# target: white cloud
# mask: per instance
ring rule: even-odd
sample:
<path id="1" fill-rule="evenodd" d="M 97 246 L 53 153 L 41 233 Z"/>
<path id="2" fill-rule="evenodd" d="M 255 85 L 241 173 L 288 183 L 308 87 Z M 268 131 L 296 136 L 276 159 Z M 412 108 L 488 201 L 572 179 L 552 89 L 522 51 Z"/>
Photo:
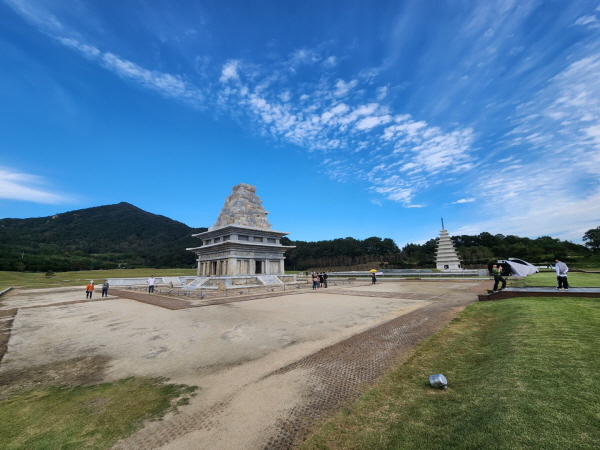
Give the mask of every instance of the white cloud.
<path id="1" fill-rule="evenodd" d="M 460 199 L 454 202 L 451 203 L 455 204 L 458 204 L 474 202 L 475 200 L 475 198 L 462 198 L 464 199 Z"/>
<path id="2" fill-rule="evenodd" d="M 595 15 L 586 15 L 581 17 L 575 21 L 575 25 L 579 25 L 586 26 L 590 28 L 596 28 L 600 27 L 600 23 Z"/>
<path id="3" fill-rule="evenodd" d="M 386 86 L 382 86 L 376 89 L 377 96 L 377 99 L 380 101 L 384 99 L 388 94 L 388 87 Z"/>
<path id="4" fill-rule="evenodd" d="M 95 47 L 90 45 L 84 44 L 74 39 L 63 37 L 59 37 L 58 40 L 67 47 L 71 47 L 72 49 L 76 50 L 89 59 L 94 59 L 100 56 L 101 52 Z"/>
<path id="5" fill-rule="evenodd" d="M 223 66 L 220 79 L 218 80 L 222 83 L 225 83 L 231 80 L 239 80 L 238 69 L 239 61 L 234 60 L 229 61 Z"/>
<path id="6" fill-rule="evenodd" d="M 335 85 L 335 88 L 334 95 L 338 97 L 344 96 L 359 83 L 357 80 L 351 80 L 351 81 L 347 83 L 342 80 L 338 80 Z"/>
<path id="7" fill-rule="evenodd" d="M 389 123 L 392 119 L 390 115 L 385 115 L 383 116 L 370 116 L 362 119 L 356 123 L 356 129 L 361 130 L 369 130 L 372 128 Z"/>
<path id="8" fill-rule="evenodd" d="M 330 68 L 336 66 L 337 62 L 337 58 L 334 56 L 330 56 L 324 60 L 322 64 L 327 67 Z"/>
<path id="9" fill-rule="evenodd" d="M 494 216 L 492 220 L 474 221 L 452 232 L 456 234 L 477 234 L 484 230 L 494 234 L 500 233 L 506 235 L 511 234 L 521 236 L 535 236 L 551 235 L 558 238 L 576 241 L 581 241 L 583 234 L 590 229 L 600 226 L 600 188 L 582 198 L 568 193 L 559 199 L 561 207 L 557 208 L 555 203 L 551 201 L 553 187 L 549 186 L 546 191 L 524 195 L 520 194 L 512 199 L 505 198 L 503 191 L 499 190 L 496 195 L 501 197 L 499 205 L 504 205 L 501 217 Z M 497 207 L 488 203 L 491 209 Z"/>
<path id="10" fill-rule="evenodd" d="M 158 91 L 162 94 L 171 97 L 189 101 L 199 104 L 203 97 L 199 90 L 185 82 L 180 77 L 145 69 L 129 61 L 122 59 L 111 53 L 104 53 L 101 58 L 105 66 L 123 78 L 128 79 L 146 88 Z"/>
<path id="11" fill-rule="evenodd" d="M 67 203 L 73 200 L 60 194 L 54 193 L 44 186 L 46 182 L 44 178 L 34 175 L 17 172 L 4 168 L 0 168 L 0 198 L 12 200 L 27 201 L 36 203 L 53 204 Z"/>

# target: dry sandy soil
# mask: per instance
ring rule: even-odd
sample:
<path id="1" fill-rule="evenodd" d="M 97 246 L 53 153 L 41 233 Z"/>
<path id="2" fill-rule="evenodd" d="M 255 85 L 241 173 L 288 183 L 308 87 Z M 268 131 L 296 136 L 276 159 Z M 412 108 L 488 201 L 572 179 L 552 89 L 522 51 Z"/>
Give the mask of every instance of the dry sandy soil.
<path id="1" fill-rule="evenodd" d="M 129 293 L 113 290 L 107 300 L 95 293 L 93 301 L 85 301 L 83 288 L 17 290 L 0 297 L 0 331 L 4 329 L 5 353 L 0 366 L 0 395 L 5 397 L 16 390 L 37 385 L 59 384 L 80 384 L 110 381 L 130 376 L 168 377 L 171 382 L 199 386 L 198 394 L 177 414 L 170 414 L 162 422 L 153 422 L 115 447 L 126 449 L 240 449 L 289 448 L 304 437 L 314 425 L 357 397 L 392 365 L 407 357 L 414 345 L 442 327 L 484 289 L 480 281 L 458 281 L 386 282 L 375 285 L 334 286 L 316 291 L 303 291 L 261 298 L 239 299 L 234 303 L 204 305 L 189 303 L 189 307 L 173 310 L 124 297 Z"/>

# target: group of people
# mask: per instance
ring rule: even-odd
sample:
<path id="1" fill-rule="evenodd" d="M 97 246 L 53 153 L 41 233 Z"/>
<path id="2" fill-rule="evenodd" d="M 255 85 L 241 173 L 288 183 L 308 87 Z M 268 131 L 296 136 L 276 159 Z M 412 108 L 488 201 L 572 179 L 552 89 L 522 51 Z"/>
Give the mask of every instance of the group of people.
<path id="1" fill-rule="evenodd" d="M 94 291 L 95 286 L 93 280 L 91 280 L 86 287 L 86 299 L 91 299 Z M 109 283 L 106 279 L 102 285 L 102 297 L 107 297 L 108 295 Z"/>
<path id="2" fill-rule="evenodd" d="M 316 273 L 318 272 L 312 272 L 313 291 L 314 290 L 321 288 L 327 288 L 327 282 L 328 276 L 326 272 Z"/>
<path id="3" fill-rule="evenodd" d="M 555 262 L 555 268 L 557 280 L 557 290 L 569 290 L 569 285 L 567 276 L 569 269 L 567 265 L 556 257 Z M 490 275 L 494 276 L 494 281 L 493 292 L 495 293 L 502 290 L 506 287 L 506 282 L 502 275 L 503 268 L 497 264 L 493 264 Z M 499 290 L 498 287 L 501 282 L 502 284 Z"/>
<path id="4" fill-rule="evenodd" d="M 555 266 L 557 281 L 557 290 L 569 290 L 569 285 L 567 275 L 569 270 L 568 266 L 557 258 Z M 502 275 L 503 267 L 493 263 L 490 275 L 494 277 L 494 281 L 493 292 L 495 293 L 506 288 L 506 281 Z M 327 288 L 327 282 L 328 276 L 326 272 L 312 272 L 313 291 L 320 288 Z M 86 299 L 91 299 L 95 286 L 92 279 L 86 287 Z M 148 292 L 153 294 L 155 285 L 155 279 L 153 275 L 145 282 L 148 284 Z M 106 279 L 102 285 L 102 297 L 108 297 L 109 282 Z M 376 274 L 372 272 L 372 284 L 376 284 Z M 501 286 L 498 290 L 498 288 L 501 282 Z"/>
<path id="5" fill-rule="evenodd" d="M 91 299 L 95 287 L 93 279 L 86 285 L 86 299 Z M 155 285 L 155 279 L 153 275 L 147 280 L 148 288 L 148 292 L 153 294 Z M 109 283 L 106 279 L 102 285 L 102 297 L 107 297 L 108 295 Z"/>

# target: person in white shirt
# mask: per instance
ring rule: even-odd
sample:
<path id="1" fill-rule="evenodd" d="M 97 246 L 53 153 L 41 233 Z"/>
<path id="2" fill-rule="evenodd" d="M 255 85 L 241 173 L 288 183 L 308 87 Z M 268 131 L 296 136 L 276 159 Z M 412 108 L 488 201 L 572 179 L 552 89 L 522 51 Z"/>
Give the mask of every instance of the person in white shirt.
<path id="1" fill-rule="evenodd" d="M 147 284 L 149 285 L 148 291 L 149 293 L 153 293 L 154 291 L 155 283 L 155 279 L 153 275 L 147 280 Z"/>
<path id="2" fill-rule="evenodd" d="M 558 281 L 557 290 L 568 290 L 569 286 L 567 276 L 569 270 L 567 265 L 563 262 L 561 262 L 558 258 L 555 260 L 556 264 L 555 266 L 557 277 L 557 283 Z"/>

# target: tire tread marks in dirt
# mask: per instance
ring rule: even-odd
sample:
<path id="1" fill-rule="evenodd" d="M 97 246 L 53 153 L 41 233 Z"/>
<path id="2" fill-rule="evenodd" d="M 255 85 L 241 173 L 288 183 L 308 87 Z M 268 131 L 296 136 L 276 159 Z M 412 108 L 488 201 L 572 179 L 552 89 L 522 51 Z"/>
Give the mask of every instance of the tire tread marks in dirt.
<path id="1" fill-rule="evenodd" d="M 1 362 L 8 348 L 8 342 L 9 342 L 14 319 L 18 311 L 18 308 L 11 308 L 13 309 L 0 310 L 0 362 Z"/>
<path id="2" fill-rule="evenodd" d="M 427 297 L 432 303 L 412 312 L 365 331 L 265 375 L 261 380 L 275 376 L 280 376 L 301 369 L 311 388 L 304 401 L 275 423 L 263 448 L 267 450 L 289 449 L 306 438 L 311 430 L 324 420 L 355 400 L 393 367 L 407 358 L 418 343 L 441 329 L 469 304 L 478 300 L 476 295 L 486 284 L 475 283 L 461 292 L 450 292 L 446 295 L 431 294 Z M 183 412 L 172 420 L 151 425 L 117 444 L 114 449 L 152 449 L 159 448 L 188 433 L 198 430 L 209 430 L 217 424 L 221 415 L 226 414 L 230 403 L 235 402 L 235 392 L 228 399 L 212 406 L 200 414 L 187 414 Z M 403 294 L 388 293 L 395 296 Z"/>
<path id="3" fill-rule="evenodd" d="M 296 369 L 302 369 L 308 372 L 308 377 L 313 390 L 304 404 L 293 409 L 286 418 L 280 420 L 273 435 L 264 448 L 269 450 L 293 448 L 294 444 L 306 438 L 311 428 L 328 416 L 355 400 L 392 367 L 407 358 L 418 343 L 438 331 L 457 315 L 464 307 L 477 300 L 468 294 L 462 296 L 462 300 L 443 302 L 436 302 L 404 315 L 331 346 L 275 371 L 265 377 L 281 375 Z"/>

